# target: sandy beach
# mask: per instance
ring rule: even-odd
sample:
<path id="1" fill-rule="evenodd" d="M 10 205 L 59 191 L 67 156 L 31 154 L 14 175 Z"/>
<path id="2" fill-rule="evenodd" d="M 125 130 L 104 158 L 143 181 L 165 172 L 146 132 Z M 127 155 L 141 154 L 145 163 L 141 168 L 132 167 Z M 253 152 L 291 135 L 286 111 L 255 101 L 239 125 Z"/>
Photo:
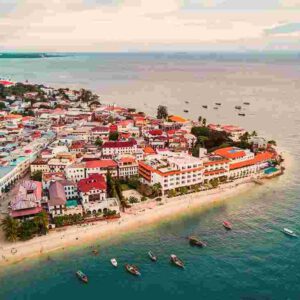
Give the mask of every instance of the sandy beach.
<path id="1" fill-rule="evenodd" d="M 136 204 L 131 208 L 122 213 L 120 219 L 92 223 L 79 226 L 70 226 L 53 230 L 45 236 L 37 237 L 31 240 L 24 242 L 8 243 L 2 239 L 0 243 L 0 265 L 7 265 L 40 255 L 44 255 L 53 251 L 62 250 L 71 246 L 79 246 L 85 243 L 96 239 L 114 236 L 138 228 L 142 225 L 146 225 L 160 221 L 166 218 L 174 217 L 180 214 L 187 213 L 197 208 L 204 208 L 246 191 L 254 187 L 255 184 L 249 178 L 222 185 L 216 189 L 180 196 L 173 198 L 164 198 L 159 202 L 152 200 Z"/>

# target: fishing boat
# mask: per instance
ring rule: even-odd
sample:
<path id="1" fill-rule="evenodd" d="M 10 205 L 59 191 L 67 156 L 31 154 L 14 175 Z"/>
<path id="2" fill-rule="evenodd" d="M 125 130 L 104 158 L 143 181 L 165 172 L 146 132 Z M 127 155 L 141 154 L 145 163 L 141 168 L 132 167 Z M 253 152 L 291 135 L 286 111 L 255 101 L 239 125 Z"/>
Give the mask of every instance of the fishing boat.
<path id="1" fill-rule="evenodd" d="M 148 254 L 151 260 L 155 262 L 157 261 L 157 257 L 150 251 L 149 250 Z"/>
<path id="2" fill-rule="evenodd" d="M 117 260 L 114 258 L 113 258 L 110 260 L 112 265 L 115 267 L 119 266 L 118 265 Z"/>
<path id="3" fill-rule="evenodd" d="M 185 114 L 186 113 L 190 112 L 188 110 L 184 110 Z"/>
<path id="4" fill-rule="evenodd" d="M 133 275 L 137 276 L 141 276 L 141 274 L 136 266 L 128 264 L 126 264 L 125 267 L 128 272 Z"/>
<path id="5" fill-rule="evenodd" d="M 289 236 L 296 237 L 298 236 L 291 230 L 286 228 L 285 227 L 282 231 L 283 233 Z"/>
<path id="6" fill-rule="evenodd" d="M 245 116 L 245 113 L 240 113 L 237 115 L 241 116 Z"/>
<path id="7" fill-rule="evenodd" d="M 82 271 L 78 270 L 76 273 L 77 276 L 82 282 L 87 283 L 88 283 L 88 279 L 87 275 L 85 275 Z"/>
<path id="8" fill-rule="evenodd" d="M 183 262 L 174 254 L 171 254 L 170 259 L 173 264 L 181 268 L 184 268 L 185 267 Z"/>
<path id="9" fill-rule="evenodd" d="M 250 105 L 250 102 L 243 102 L 244 105 Z"/>
<path id="10" fill-rule="evenodd" d="M 225 222 L 224 220 L 223 225 L 227 230 L 231 230 L 232 228 L 232 224 L 230 222 L 226 221 Z"/>
<path id="11" fill-rule="evenodd" d="M 241 106 L 235 106 L 235 110 L 236 109 L 240 110 L 241 108 Z"/>
<path id="12" fill-rule="evenodd" d="M 191 236 L 187 238 L 189 239 L 189 241 L 192 246 L 205 247 L 208 245 L 204 242 L 200 240 L 197 237 Z"/>
<path id="13" fill-rule="evenodd" d="M 221 106 L 221 103 L 217 102 L 216 101 L 215 105 Z"/>
<path id="14" fill-rule="evenodd" d="M 202 107 L 207 109 L 209 107 L 206 105 L 202 105 Z"/>

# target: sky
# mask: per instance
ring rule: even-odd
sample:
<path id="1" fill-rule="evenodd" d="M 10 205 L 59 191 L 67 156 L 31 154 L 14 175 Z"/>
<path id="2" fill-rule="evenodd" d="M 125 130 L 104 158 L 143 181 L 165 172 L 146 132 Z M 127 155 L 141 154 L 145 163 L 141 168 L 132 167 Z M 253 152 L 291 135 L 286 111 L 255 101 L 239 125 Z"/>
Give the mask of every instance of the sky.
<path id="1" fill-rule="evenodd" d="M 181 51 L 222 50 L 226 51 L 265 50 L 300 50 L 300 0 L 0 0 L 0 51 L 86 52 L 152 51 L 168 50 Z"/>

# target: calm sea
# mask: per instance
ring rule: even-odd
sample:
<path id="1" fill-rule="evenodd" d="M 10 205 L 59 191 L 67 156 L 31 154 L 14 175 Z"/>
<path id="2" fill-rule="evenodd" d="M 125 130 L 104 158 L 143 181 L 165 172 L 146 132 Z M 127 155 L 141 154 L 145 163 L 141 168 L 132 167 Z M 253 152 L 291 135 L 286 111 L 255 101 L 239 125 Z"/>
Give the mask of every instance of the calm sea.
<path id="1" fill-rule="evenodd" d="M 100 256 L 91 256 L 91 244 L 50 255 L 50 260 L 43 258 L 18 264 L 0 271 L 0 299 L 82 299 L 111 298 L 152 299 L 156 297 L 167 299 L 283 299 L 300 299 L 300 239 L 288 238 L 279 231 L 284 227 L 291 228 L 300 234 L 300 165 L 299 161 L 300 139 L 300 60 L 298 55 L 289 53 L 243 54 L 217 54 L 154 53 L 150 54 L 85 54 L 39 59 L 0 59 L 0 77 L 9 77 L 15 80 L 26 80 L 58 86 L 83 87 L 99 92 L 103 102 L 130 106 L 154 114 L 158 104 L 168 105 L 169 112 L 191 118 L 206 117 L 210 122 L 239 124 L 250 130 L 256 130 L 271 139 L 275 139 L 291 161 L 286 175 L 206 210 L 187 213 L 178 218 L 163 220 L 160 224 L 123 235 L 118 238 L 94 241 L 100 248 Z M 185 237 L 192 234 L 199 236 L 209 244 L 205 249 L 190 248 Z M 141 268 L 142 278 L 136 278 L 126 273 L 122 265 L 127 262 L 136 264 Z M 168 256 L 173 252 L 186 262 L 186 270 L 180 270 L 170 265 Z M 76 278 L 73 272 L 80 269 L 90 276 L 90 283 L 84 286 Z M 243 106 L 245 117 L 239 117 L 233 107 L 244 102 L 250 102 L 250 106 Z M 232 232 L 225 232 L 221 225 L 225 218 L 235 224 Z M 148 249 L 154 251 L 159 257 L 158 263 L 152 263 L 147 256 Z M 121 266 L 114 270 L 108 260 L 115 256 Z M 223 103 L 218 110 L 213 109 L 215 101 Z M 205 104 L 209 106 L 207 110 L 201 107 Z"/>

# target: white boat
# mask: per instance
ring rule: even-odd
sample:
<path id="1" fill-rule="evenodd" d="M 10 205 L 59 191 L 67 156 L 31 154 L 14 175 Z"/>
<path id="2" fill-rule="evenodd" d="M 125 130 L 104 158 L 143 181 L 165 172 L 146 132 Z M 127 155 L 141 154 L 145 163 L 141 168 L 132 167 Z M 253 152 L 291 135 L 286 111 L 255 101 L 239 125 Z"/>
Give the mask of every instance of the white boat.
<path id="1" fill-rule="evenodd" d="M 294 237 L 298 237 L 297 236 L 292 230 L 285 228 L 281 231 L 287 235 Z"/>
<path id="2" fill-rule="evenodd" d="M 110 260 L 112 265 L 115 267 L 119 266 L 118 265 L 117 260 L 114 258 L 113 258 Z"/>

